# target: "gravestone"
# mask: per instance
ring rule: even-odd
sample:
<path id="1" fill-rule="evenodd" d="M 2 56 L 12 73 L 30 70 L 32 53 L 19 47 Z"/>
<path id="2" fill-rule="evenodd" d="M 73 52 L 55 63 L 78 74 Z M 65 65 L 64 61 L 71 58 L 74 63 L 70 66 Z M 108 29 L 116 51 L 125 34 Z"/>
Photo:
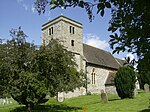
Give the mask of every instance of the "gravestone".
<path id="1" fill-rule="evenodd" d="M 58 101 L 59 102 L 63 102 L 65 98 L 64 97 L 64 92 L 58 92 L 57 102 Z"/>
<path id="2" fill-rule="evenodd" d="M 0 104 L 2 104 L 2 98 L 0 98 Z"/>
<path id="3" fill-rule="evenodd" d="M 2 99 L 2 104 L 5 104 L 6 102 L 6 100 L 4 99 Z"/>
<path id="4" fill-rule="evenodd" d="M 101 97 L 102 103 L 107 103 L 108 102 L 108 98 L 106 93 L 104 93 L 104 90 L 101 90 Z"/>
<path id="5" fill-rule="evenodd" d="M 147 84 L 144 85 L 144 90 L 145 92 L 149 92 L 149 85 Z"/>
<path id="6" fill-rule="evenodd" d="M 10 105 L 12 103 L 11 99 L 10 101 Z"/>
<path id="7" fill-rule="evenodd" d="M 138 91 L 136 87 L 134 90 L 134 96 L 135 98 L 138 94 Z"/>

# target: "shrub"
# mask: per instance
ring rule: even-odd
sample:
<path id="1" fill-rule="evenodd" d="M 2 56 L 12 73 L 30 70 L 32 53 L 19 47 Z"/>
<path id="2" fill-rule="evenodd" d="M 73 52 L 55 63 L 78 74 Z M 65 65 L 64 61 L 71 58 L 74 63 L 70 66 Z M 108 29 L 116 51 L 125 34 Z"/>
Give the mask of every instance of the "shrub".
<path id="1" fill-rule="evenodd" d="M 120 97 L 122 98 L 120 99 L 129 98 L 133 98 L 134 94 L 135 85 L 136 79 L 136 72 L 134 72 L 134 70 L 128 67 L 120 67 L 117 73 L 116 74 L 116 75 L 115 79 L 114 79 L 117 92 L 119 96 Z"/>

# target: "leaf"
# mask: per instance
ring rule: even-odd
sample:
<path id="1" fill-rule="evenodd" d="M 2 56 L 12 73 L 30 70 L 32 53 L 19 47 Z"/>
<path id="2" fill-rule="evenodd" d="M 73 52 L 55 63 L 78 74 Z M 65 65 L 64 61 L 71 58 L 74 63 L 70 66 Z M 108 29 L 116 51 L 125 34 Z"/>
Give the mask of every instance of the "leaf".
<path id="1" fill-rule="evenodd" d="M 59 4 L 61 5 L 65 5 L 64 4 L 63 0 L 59 0 Z"/>
<path id="2" fill-rule="evenodd" d="M 58 6 L 54 5 L 53 5 L 49 8 L 52 9 L 54 9 Z"/>
<path id="3" fill-rule="evenodd" d="M 80 1 L 78 5 L 79 7 L 84 8 L 84 2 L 82 1 Z"/>
<path id="4" fill-rule="evenodd" d="M 103 18 L 104 15 L 104 9 L 102 9 L 101 13 L 100 13 Z"/>
<path id="5" fill-rule="evenodd" d="M 113 54 L 117 52 L 117 50 L 115 50 L 111 53 Z"/>
<path id="6" fill-rule="evenodd" d="M 111 4 L 108 2 L 106 2 L 105 5 L 107 8 L 111 8 Z"/>
<path id="7" fill-rule="evenodd" d="M 99 13 L 101 9 L 98 9 L 97 14 Z"/>
<path id="8" fill-rule="evenodd" d="M 110 35 L 110 37 L 114 39 L 115 38 L 114 35 Z"/>
<path id="9" fill-rule="evenodd" d="M 51 0 L 50 4 L 55 4 L 55 0 Z"/>
<path id="10" fill-rule="evenodd" d="M 97 9 L 104 9 L 105 7 L 104 3 L 100 3 L 97 5 Z"/>

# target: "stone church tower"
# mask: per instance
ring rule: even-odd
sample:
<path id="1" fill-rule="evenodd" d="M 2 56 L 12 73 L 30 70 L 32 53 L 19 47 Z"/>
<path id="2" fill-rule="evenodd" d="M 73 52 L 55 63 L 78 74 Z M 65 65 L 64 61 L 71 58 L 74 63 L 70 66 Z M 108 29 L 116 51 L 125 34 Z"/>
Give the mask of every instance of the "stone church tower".
<path id="1" fill-rule="evenodd" d="M 111 53 L 98 48 L 93 47 L 82 42 L 83 37 L 82 34 L 82 24 L 76 21 L 71 19 L 64 16 L 60 16 L 46 23 L 42 26 L 42 44 L 48 44 L 50 39 L 58 39 L 60 42 L 62 44 L 70 51 L 74 54 L 76 63 L 78 65 L 77 68 L 78 71 L 83 70 L 85 73 L 87 77 L 87 86 L 86 88 L 82 87 L 75 89 L 73 93 L 71 91 L 67 93 L 63 92 L 59 94 L 59 97 L 69 98 L 87 94 L 86 93 L 86 92 L 99 94 L 102 90 L 103 90 L 108 93 L 116 93 L 116 90 L 114 84 L 114 78 L 116 73 L 120 66 L 123 66 L 124 61 L 113 57 Z"/>
<path id="2" fill-rule="evenodd" d="M 59 39 L 64 46 L 70 51 L 74 53 L 77 65 L 78 65 L 77 69 L 79 70 L 83 69 L 84 71 L 85 67 L 84 69 L 85 62 L 83 60 L 83 51 L 82 34 L 82 24 L 71 19 L 64 16 L 60 16 L 48 22 L 43 25 L 42 26 L 42 44 L 48 44 L 49 40 L 53 38 L 54 39 Z"/>

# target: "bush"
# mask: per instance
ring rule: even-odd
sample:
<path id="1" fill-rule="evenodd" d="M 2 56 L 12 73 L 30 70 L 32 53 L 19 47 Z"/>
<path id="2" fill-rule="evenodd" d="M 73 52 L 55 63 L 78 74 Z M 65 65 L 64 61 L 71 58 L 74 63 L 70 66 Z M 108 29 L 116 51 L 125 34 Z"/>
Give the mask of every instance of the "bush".
<path id="1" fill-rule="evenodd" d="M 116 74 L 116 75 L 115 79 L 114 79 L 117 92 L 119 96 L 120 97 L 122 98 L 120 99 L 129 98 L 133 98 L 134 94 L 135 85 L 136 79 L 136 72 L 134 72 L 134 70 L 128 67 L 120 67 L 117 73 Z"/>

